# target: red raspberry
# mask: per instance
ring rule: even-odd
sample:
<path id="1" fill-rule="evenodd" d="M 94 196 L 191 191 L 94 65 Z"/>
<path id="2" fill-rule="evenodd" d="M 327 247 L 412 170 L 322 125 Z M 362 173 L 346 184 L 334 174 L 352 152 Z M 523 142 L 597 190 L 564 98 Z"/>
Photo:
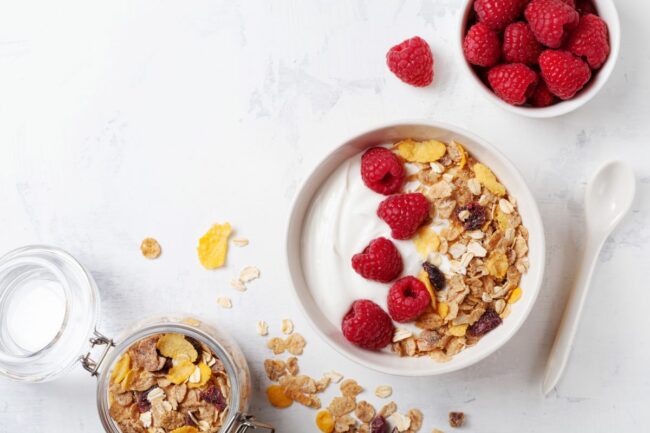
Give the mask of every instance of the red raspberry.
<path id="1" fill-rule="evenodd" d="M 597 15 L 597 11 L 591 0 L 577 0 L 576 5 L 576 9 L 581 15 L 592 14 Z"/>
<path id="2" fill-rule="evenodd" d="M 375 239 L 360 253 L 354 255 L 351 260 L 353 269 L 364 278 L 386 283 L 395 279 L 402 272 L 403 264 L 401 256 L 393 242 L 383 237 Z"/>
<path id="3" fill-rule="evenodd" d="M 342 321 L 342 332 L 346 339 L 352 343 L 360 347 L 371 350 L 378 350 L 386 346 L 391 343 L 394 330 L 394 326 L 388 314 L 375 303 L 366 299 L 353 302 L 349 310 L 345 315 Z"/>
<path id="4" fill-rule="evenodd" d="M 487 67 L 492 66 L 498 62 L 501 54 L 501 46 L 499 38 L 496 32 L 492 30 L 486 25 L 479 22 L 471 27 L 465 36 L 463 43 L 463 51 L 468 62 L 475 65 Z"/>
<path id="5" fill-rule="evenodd" d="M 536 64 L 540 53 L 543 49 L 541 45 L 536 39 L 527 23 L 520 21 L 508 25 L 504 31 L 503 42 L 503 53 L 506 62 L 513 63 Z"/>
<path id="6" fill-rule="evenodd" d="M 387 303 L 388 307 L 388 311 L 392 319 L 402 323 L 414 320 L 424 312 L 431 303 L 431 295 L 423 283 L 413 276 L 405 276 L 396 281 L 389 290 Z"/>
<path id="7" fill-rule="evenodd" d="M 527 0 L 476 0 L 474 3 L 474 9 L 478 17 L 479 21 L 496 31 L 501 31 L 509 24 L 517 20 L 526 4 Z"/>
<path id="8" fill-rule="evenodd" d="M 407 193 L 393 195 L 387 198 L 380 203 L 376 214 L 389 225 L 391 229 L 391 235 L 394 239 L 398 239 L 402 240 L 411 238 L 429 214 L 430 204 L 422 193 Z"/>
<path id="9" fill-rule="evenodd" d="M 361 158 L 361 176 L 366 186 L 372 190 L 381 194 L 388 195 L 398 191 L 403 184 L 406 174 L 401 161 L 398 156 L 388 149 L 381 147 L 375 147 L 366 151 Z"/>
<path id="10" fill-rule="evenodd" d="M 579 19 L 579 15 L 576 10 L 561 0 L 532 0 L 526 8 L 524 14 L 529 24 L 532 31 L 539 42 L 549 47 L 554 48 L 560 47 L 570 32 L 578 25 Z"/>
<path id="11" fill-rule="evenodd" d="M 567 51 L 557 50 L 546 50 L 539 56 L 539 64 L 542 77 L 551 92 L 563 100 L 572 98 L 589 80 L 591 76 L 591 71 L 587 63 L 578 57 Z"/>
<path id="12" fill-rule="evenodd" d="M 391 48 L 387 54 L 387 63 L 389 68 L 399 79 L 408 84 L 418 87 L 423 87 L 429 85 L 432 81 L 434 74 L 433 66 L 434 60 L 429 46 L 426 41 L 421 38 L 416 36 L 401 43 Z"/>
<path id="13" fill-rule="evenodd" d="M 488 81 L 497 96 L 506 102 L 513 105 L 522 105 L 534 91 L 538 79 L 536 74 L 531 68 L 521 63 L 513 63 L 511 64 L 504 64 L 496 66 L 489 70 L 488 75 Z"/>
<path id="14" fill-rule="evenodd" d="M 592 69 L 598 69 L 604 64 L 608 57 L 610 50 L 607 24 L 599 17 L 591 13 L 580 18 L 579 25 L 569 38 L 565 47 L 569 51 L 578 56 L 586 59 Z"/>
<path id="15" fill-rule="evenodd" d="M 549 90 L 547 86 L 543 80 L 540 80 L 533 94 L 530 99 L 531 105 L 535 107 L 545 107 L 555 104 L 556 98 Z"/>
<path id="16" fill-rule="evenodd" d="M 564 3 L 571 7 L 575 9 L 576 8 L 575 1 L 576 0 L 562 0 Z"/>

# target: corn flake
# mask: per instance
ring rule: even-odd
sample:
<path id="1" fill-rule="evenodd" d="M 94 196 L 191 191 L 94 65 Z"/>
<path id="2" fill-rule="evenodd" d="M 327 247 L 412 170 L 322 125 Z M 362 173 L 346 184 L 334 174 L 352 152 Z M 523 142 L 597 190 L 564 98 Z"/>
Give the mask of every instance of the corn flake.
<path id="1" fill-rule="evenodd" d="M 131 361 L 130 357 L 128 353 L 124 353 L 121 357 L 116 363 L 112 372 L 111 373 L 111 383 L 121 383 L 124 379 L 129 371 L 131 366 Z"/>
<path id="2" fill-rule="evenodd" d="M 212 372 L 210 367 L 206 363 L 201 362 L 197 365 L 200 372 L 199 382 L 195 383 L 188 383 L 189 388 L 198 388 L 202 387 L 207 384 L 211 377 Z"/>
<path id="3" fill-rule="evenodd" d="M 431 283 L 427 272 L 423 270 L 418 274 L 418 279 L 424 284 L 428 291 L 431 297 L 431 304 L 434 310 L 436 309 L 436 295 Z"/>
<path id="4" fill-rule="evenodd" d="M 199 243 L 197 250 L 200 262 L 207 269 L 215 269 L 224 265 L 226 258 L 228 247 L 228 239 L 232 231 L 231 226 L 228 222 L 223 224 L 215 224 L 199 239 Z"/>
<path id="5" fill-rule="evenodd" d="M 266 391 L 267 396 L 268 400 L 274 407 L 279 408 L 287 408 L 293 404 L 293 400 L 286 395 L 282 386 L 273 384 L 269 386 Z"/>
<path id="6" fill-rule="evenodd" d="M 493 251 L 489 256 L 485 263 L 486 268 L 490 275 L 496 278 L 501 279 L 505 277 L 508 267 L 508 261 L 507 257 L 503 252 L 499 251 Z"/>
<path id="7" fill-rule="evenodd" d="M 437 311 L 438 315 L 443 319 L 448 315 L 449 311 L 449 307 L 448 303 L 444 302 L 442 302 L 438 304 Z"/>
<path id="8" fill-rule="evenodd" d="M 521 298 L 522 294 L 522 290 L 520 287 L 516 287 L 511 293 L 508 298 L 507 303 L 509 304 L 513 304 L 519 300 Z"/>
<path id="9" fill-rule="evenodd" d="M 167 379 L 171 382 L 177 385 L 181 384 L 188 380 L 195 370 L 196 366 L 191 362 L 187 360 L 183 359 L 170 369 L 167 375 Z"/>
<path id="10" fill-rule="evenodd" d="M 163 356 L 175 359 L 185 358 L 191 362 L 196 361 L 198 354 L 196 350 L 189 341 L 187 341 L 183 335 L 175 333 L 163 334 L 158 341 L 156 346 L 158 350 Z"/>
<path id="11" fill-rule="evenodd" d="M 446 147 L 444 143 L 436 140 L 416 141 L 409 139 L 400 141 L 396 145 L 396 149 L 399 156 L 409 162 L 429 163 L 439 160 L 446 152 Z"/>
<path id="12" fill-rule="evenodd" d="M 459 168 L 464 168 L 467 162 L 467 153 L 464 148 L 459 142 L 455 141 L 452 142 L 457 146 L 460 154 L 460 160 L 458 163 Z"/>
<path id="13" fill-rule="evenodd" d="M 142 242 L 140 248 L 142 253 L 145 258 L 150 259 L 155 259 L 159 257 L 161 253 L 161 249 L 160 245 L 156 239 L 152 238 L 145 238 Z"/>
<path id="14" fill-rule="evenodd" d="M 506 192 L 505 188 L 497 179 L 493 172 L 486 166 L 480 163 L 476 163 L 473 167 L 473 170 L 477 178 L 489 191 L 498 196 L 504 196 Z"/>
<path id="15" fill-rule="evenodd" d="M 430 227 L 424 226 L 417 231 L 413 239 L 413 242 L 417 251 L 423 259 L 426 259 L 431 252 L 437 251 L 440 245 L 440 239 L 438 235 L 434 229 Z"/>
<path id="16" fill-rule="evenodd" d="M 199 433 L 199 431 L 196 427 L 187 425 L 175 429 L 170 432 L 171 433 Z"/>
<path id="17" fill-rule="evenodd" d="M 317 413 L 316 418 L 316 424 L 320 431 L 324 433 L 332 433 L 334 429 L 334 419 L 331 413 L 326 410 L 322 410 Z"/>
<path id="18" fill-rule="evenodd" d="M 458 337 L 460 337 L 464 336 L 469 325 L 467 324 L 459 324 L 461 325 L 451 326 L 448 331 L 450 335 Z"/>

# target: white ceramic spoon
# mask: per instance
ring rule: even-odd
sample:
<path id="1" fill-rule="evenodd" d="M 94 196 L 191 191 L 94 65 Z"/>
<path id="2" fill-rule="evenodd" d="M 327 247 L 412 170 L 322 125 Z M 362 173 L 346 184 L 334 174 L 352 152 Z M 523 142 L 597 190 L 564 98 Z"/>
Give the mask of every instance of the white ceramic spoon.
<path id="1" fill-rule="evenodd" d="M 635 194 L 635 178 L 632 169 L 626 164 L 620 161 L 612 161 L 603 166 L 591 180 L 587 187 L 585 204 L 586 228 L 586 242 L 582 260 L 578 268 L 574 287 L 564 311 L 561 323 L 547 363 L 542 389 L 545 395 L 553 389 L 559 380 L 567 363 L 590 284 L 592 275 L 600 252 L 605 241 L 630 208 Z"/>

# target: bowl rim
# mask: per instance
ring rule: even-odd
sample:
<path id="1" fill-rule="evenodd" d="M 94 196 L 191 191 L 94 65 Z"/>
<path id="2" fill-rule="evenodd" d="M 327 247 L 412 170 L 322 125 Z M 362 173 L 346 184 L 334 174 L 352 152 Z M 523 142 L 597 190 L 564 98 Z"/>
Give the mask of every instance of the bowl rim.
<path id="1" fill-rule="evenodd" d="M 531 118 L 547 118 L 560 116 L 576 110 L 589 102 L 604 86 L 611 76 L 618 61 L 620 46 L 620 20 L 614 0 L 593 0 L 598 10 L 598 4 L 607 2 L 611 10 L 611 16 L 607 21 L 610 45 L 610 53 L 605 63 L 597 72 L 596 77 L 592 76 L 590 86 L 584 91 L 579 92 L 577 96 L 568 100 L 562 101 L 547 107 L 516 106 L 507 103 L 496 96 L 476 74 L 473 67 L 464 56 L 463 43 L 467 23 L 474 0 L 467 0 L 460 13 L 459 26 L 459 36 L 456 40 L 456 51 L 463 66 L 461 67 L 481 94 L 491 102 L 508 111 Z"/>
<path id="2" fill-rule="evenodd" d="M 504 346 L 521 328 L 528 318 L 535 304 L 542 286 L 545 273 L 546 249 L 545 231 L 537 203 L 527 184 L 517 168 L 502 152 L 485 140 L 461 127 L 444 122 L 421 120 L 405 120 L 372 127 L 352 136 L 326 153 L 308 172 L 307 176 L 302 180 L 291 202 L 290 211 L 285 228 L 285 265 L 290 277 L 292 298 L 315 332 L 334 350 L 348 359 L 362 366 L 378 372 L 400 377 L 429 377 L 454 372 L 478 363 Z M 361 137 L 382 130 L 406 126 L 423 126 L 441 129 L 467 137 L 481 146 L 498 158 L 516 182 L 530 198 L 530 213 L 528 221 L 533 223 L 529 225 L 539 227 L 538 247 L 541 253 L 538 261 L 539 273 L 531 284 L 532 292 L 530 301 L 522 313 L 519 323 L 514 324 L 502 338 L 489 349 L 470 359 L 463 360 L 456 363 L 450 362 L 438 367 L 436 371 L 406 370 L 377 365 L 335 344 L 330 338 L 317 324 L 301 300 L 297 288 L 300 282 L 294 272 L 292 265 L 294 227 L 296 218 L 299 218 L 300 229 L 296 242 L 300 243 L 305 215 L 295 215 L 305 190 L 311 185 L 313 175 L 339 151 Z M 294 252 L 299 254 L 300 248 Z M 310 207 L 306 205 L 305 211 Z"/>

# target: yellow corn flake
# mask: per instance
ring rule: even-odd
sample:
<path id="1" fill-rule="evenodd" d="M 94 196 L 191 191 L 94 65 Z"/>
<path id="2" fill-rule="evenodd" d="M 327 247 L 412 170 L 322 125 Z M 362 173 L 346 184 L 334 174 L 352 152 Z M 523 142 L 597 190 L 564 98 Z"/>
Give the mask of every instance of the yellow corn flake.
<path id="1" fill-rule="evenodd" d="M 501 210 L 497 205 L 495 219 L 496 219 L 501 230 L 505 231 L 509 226 L 509 220 L 508 215 L 507 215 L 501 211 Z"/>
<path id="2" fill-rule="evenodd" d="M 446 147 L 444 143 L 436 140 L 430 140 L 418 142 L 410 139 L 400 141 L 396 145 L 396 150 L 399 156 L 409 162 L 429 163 L 439 160 L 446 152 Z"/>
<path id="3" fill-rule="evenodd" d="M 125 375 L 122 381 L 121 380 L 122 391 L 128 391 L 133 383 L 134 380 L 136 376 L 136 371 L 134 370 L 129 370 Z"/>
<path id="4" fill-rule="evenodd" d="M 268 400 L 274 407 L 279 408 L 287 408 L 293 404 L 293 400 L 286 395 L 282 386 L 275 384 L 269 386 L 266 391 L 267 396 Z"/>
<path id="5" fill-rule="evenodd" d="M 170 369 L 167 375 L 167 379 L 171 382 L 177 385 L 184 383 L 195 372 L 196 366 L 191 362 L 187 360 L 182 360 L 179 362 Z"/>
<path id="6" fill-rule="evenodd" d="M 144 257 L 150 259 L 154 259 L 160 256 L 161 252 L 161 247 L 157 240 L 153 238 L 145 238 L 142 242 L 140 248 L 142 253 Z"/>
<path id="7" fill-rule="evenodd" d="M 418 279 L 424 284 L 428 291 L 431 296 L 431 304 L 434 310 L 436 309 L 436 295 L 428 276 L 428 274 L 426 271 L 422 270 L 418 275 Z"/>
<path id="8" fill-rule="evenodd" d="M 507 300 L 508 305 L 509 304 L 513 304 L 519 300 L 521 298 L 522 294 L 522 290 L 519 286 L 512 291 Z"/>
<path id="9" fill-rule="evenodd" d="M 438 235 L 434 229 L 430 227 L 426 226 L 419 229 L 413 239 L 413 242 L 417 251 L 423 259 L 426 259 L 431 252 L 437 251 L 440 245 L 440 239 Z"/>
<path id="10" fill-rule="evenodd" d="M 199 244 L 197 248 L 199 259 L 202 265 L 208 269 L 215 269 L 224 265 L 228 249 L 228 239 L 232 231 L 230 223 L 214 224 L 199 240 Z"/>
<path id="11" fill-rule="evenodd" d="M 437 311 L 438 315 L 443 319 L 448 315 L 449 311 L 449 306 L 447 303 L 443 302 L 442 302 L 438 304 Z"/>
<path id="12" fill-rule="evenodd" d="M 173 333 L 171 334 L 165 334 L 161 336 L 157 343 L 157 349 L 163 356 L 175 359 L 184 358 L 192 362 L 196 361 L 198 354 L 196 350 L 189 341 L 186 340 L 184 336 L 180 334 Z"/>
<path id="13" fill-rule="evenodd" d="M 453 336 L 460 337 L 464 336 L 469 325 L 467 324 L 460 324 L 462 325 L 451 326 L 448 330 L 449 334 Z"/>
<path id="14" fill-rule="evenodd" d="M 498 196 L 504 196 L 506 192 L 505 188 L 497 179 L 493 172 L 486 166 L 480 163 L 478 163 L 473 166 L 473 170 L 477 179 L 478 179 L 480 183 L 484 185 L 489 191 Z"/>
<path id="15" fill-rule="evenodd" d="M 324 433 L 332 433 L 334 429 L 334 419 L 331 413 L 326 410 L 322 410 L 317 413 L 316 418 L 316 424 L 320 431 Z"/>
<path id="16" fill-rule="evenodd" d="M 210 367 L 203 362 L 201 362 L 197 365 L 200 371 L 200 381 L 197 383 L 188 383 L 189 388 L 198 388 L 203 386 L 208 383 L 211 377 L 212 372 Z"/>
<path id="17" fill-rule="evenodd" d="M 504 278 L 506 274 L 508 267 L 508 260 L 506 255 L 501 251 L 493 251 L 489 256 L 485 263 L 486 268 L 491 276 L 500 279 Z"/>
<path id="18" fill-rule="evenodd" d="M 455 141 L 454 141 L 460 153 L 460 160 L 458 163 L 459 168 L 464 168 L 467 162 L 467 153 L 464 148 L 461 144 Z"/>
<path id="19" fill-rule="evenodd" d="M 187 425 L 180 427 L 173 430 L 169 433 L 199 433 L 199 431 L 196 427 Z"/>
<path id="20" fill-rule="evenodd" d="M 121 383 L 124 379 L 129 371 L 131 367 L 131 361 L 130 357 L 128 353 L 124 353 L 121 357 L 116 363 L 111 374 L 111 383 Z"/>

